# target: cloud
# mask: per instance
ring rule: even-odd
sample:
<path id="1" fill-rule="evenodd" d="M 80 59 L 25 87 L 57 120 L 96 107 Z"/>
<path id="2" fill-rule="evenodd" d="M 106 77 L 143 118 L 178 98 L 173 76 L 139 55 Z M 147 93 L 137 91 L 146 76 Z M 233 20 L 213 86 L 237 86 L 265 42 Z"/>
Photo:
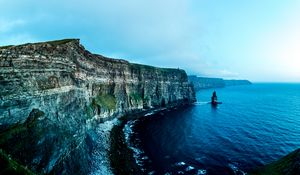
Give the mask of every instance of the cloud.
<path id="1" fill-rule="evenodd" d="M 21 19 L 13 20 L 0 19 L 0 32 L 8 32 L 13 29 L 14 29 L 19 26 L 22 25 L 24 25 L 26 22 L 25 21 Z"/>
<path id="2" fill-rule="evenodd" d="M 32 35 L 18 29 L 22 29 L 27 23 L 27 21 L 23 19 L 8 19 L 0 18 L 0 45 L 12 45 L 21 44 L 29 42 L 33 42 L 37 41 Z"/>
<path id="3" fill-rule="evenodd" d="M 59 1 L 55 0 L 51 1 L 38 1 L 30 0 L 18 2 L 12 0 L 5 4 L 6 9 L 17 11 L 19 15 L 7 16 L 5 12 L 0 12 L 0 15 L 9 18 L 19 19 L 21 16 L 30 22 L 23 26 L 21 30 L 14 32 L 19 35 L 25 32 L 29 36 L 28 39 L 37 38 L 43 40 L 56 39 L 70 37 L 81 38 L 82 42 L 89 50 L 105 55 L 115 57 L 121 57 L 130 61 L 167 67 L 180 67 L 186 69 L 193 65 L 197 62 L 201 62 L 201 44 L 199 36 L 200 27 L 191 9 L 191 1 L 179 0 L 168 0 L 162 1 L 158 0 L 146 1 L 134 0 L 122 1 L 118 0 L 106 1 L 102 0 L 76 1 L 71 0 Z M 17 26 L 12 23 L 10 28 Z M 195 68 L 194 71 L 199 71 L 199 68 Z"/>
<path id="4" fill-rule="evenodd" d="M 220 69 L 219 74 L 220 76 L 226 78 L 235 78 L 239 76 L 239 74 L 225 69 L 221 70 Z"/>
<path id="5" fill-rule="evenodd" d="M 178 0 L 153 0 L 149 1 L 135 0 L 88 0 L 84 1 L 76 0 L 55 0 L 47 1 L 25 0 L 20 1 L 14 0 L 0 0 L 0 6 L 3 7 L 0 12 L 0 44 L 17 44 L 21 42 L 28 42 L 49 40 L 65 38 L 80 38 L 82 43 L 88 50 L 111 57 L 122 58 L 134 62 L 164 67 L 184 68 L 189 73 L 202 75 L 243 78 L 252 77 L 260 78 L 262 74 L 266 74 L 265 68 L 271 60 L 264 58 L 258 47 L 262 50 L 268 50 L 267 44 L 263 44 L 263 40 L 273 41 L 271 37 L 266 37 L 264 32 L 269 26 L 272 30 L 275 24 L 282 25 L 284 20 L 289 19 L 291 15 L 281 16 L 283 12 L 299 11 L 299 5 L 293 9 L 289 8 L 296 3 L 283 1 L 274 2 L 270 0 L 264 2 L 257 0 L 249 2 L 242 2 L 235 0 L 223 2 L 216 1 Z M 286 51 L 275 55 L 292 54 L 295 63 L 299 43 L 295 37 L 294 41 L 286 45 Z M 274 75 L 281 65 L 274 62 L 274 69 L 269 69 Z M 300 17 L 296 13 L 292 20 L 297 21 Z M 277 18 L 282 17 L 282 21 Z M 269 47 L 271 51 L 274 47 Z M 296 67 L 290 64 L 289 66 Z"/>
<path id="6" fill-rule="evenodd" d="M 9 45 L 15 45 L 27 43 L 31 43 L 39 41 L 39 40 L 35 38 L 29 34 L 13 34 L 15 35 L 11 35 L 4 37 L 6 38 L 1 38 L 1 35 L 0 38 L 0 46 Z"/>
<path id="7" fill-rule="evenodd" d="M 10 24 L 10 30 L 14 28 L 22 25 L 22 30 L 17 30 L 11 35 L 6 35 L 0 42 L 0 44 L 18 44 L 24 42 L 31 42 L 39 40 L 47 40 L 72 37 L 81 38 L 81 42 L 90 50 L 110 57 L 126 59 L 130 61 L 162 67 L 172 67 L 185 69 L 188 73 L 203 74 L 213 76 L 222 76 L 223 74 L 217 71 L 213 60 L 206 55 L 211 49 L 201 41 L 201 26 L 192 9 L 192 1 L 178 0 L 168 0 L 162 1 L 158 0 L 146 1 L 134 0 L 122 1 L 118 0 L 104 1 L 89 0 L 88 2 L 67 0 L 63 1 L 54 0 L 49 2 L 41 1 L 28 0 L 16 3 L 12 1 L 6 4 L 7 9 L 14 9 L 20 13 L 16 16 L 7 16 L 7 18 L 14 18 L 16 22 L 22 15 L 23 21 L 30 21 L 26 23 L 17 22 Z M 29 6 L 31 10 L 28 11 Z"/>

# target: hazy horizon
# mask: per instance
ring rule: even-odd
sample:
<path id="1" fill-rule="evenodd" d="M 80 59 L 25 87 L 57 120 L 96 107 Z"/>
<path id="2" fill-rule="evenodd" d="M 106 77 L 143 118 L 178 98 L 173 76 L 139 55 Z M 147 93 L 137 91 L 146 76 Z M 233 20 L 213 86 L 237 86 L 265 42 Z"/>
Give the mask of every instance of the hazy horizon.
<path id="1" fill-rule="evenodd" d="M 29 0 L 20 1 L 12 0 L 0 0 L 0 45 L 18 44 L 68 38 L 80 38 L 83 45 L 92 52 L 111 57 L 125 59 L 131 62 L 162 67 L 169 67 L 185 69 L 188 74 L 209 77 L 218 77 L 226 79 L 247 79 L 253 82 L 300 82 L 300 1 L 294 0 L 287 1 L 275 0 L 254 0 L 250 2 L 244 2 L 237 0 L 222 1 L 212 0 L 188 0 L 145 1 L 135 0 L 122 1 L 114 0 L 108 2 L 101 0 L 76 1 L 66 0 L 41 1 Z"/>

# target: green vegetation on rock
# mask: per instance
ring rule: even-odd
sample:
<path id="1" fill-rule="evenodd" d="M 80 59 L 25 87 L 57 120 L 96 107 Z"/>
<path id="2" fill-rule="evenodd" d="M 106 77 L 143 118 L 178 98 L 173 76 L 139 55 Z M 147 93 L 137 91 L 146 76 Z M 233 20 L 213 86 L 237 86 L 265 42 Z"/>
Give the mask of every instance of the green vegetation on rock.
<path id="1" fill-rule="evenodd" d="M 28 129 L 27 128 L 25 125 L 18 125 L 14 126 L 8 129 L 7 131 L 0 134 L 0 145 L 6 142 L 10 139 L 14 137 L 14 136 L 24 132 Z M 16 148 L 19 145 L 15 145 Z"/>
<path id="2" fill-rule="evenodd" d="M 148 65 L 139 64 L 135 63 L 131 63 L 130 66 L 133 68 L 138 68 L 142 70 L 151 70 L 162 71 L 171 73 L 175 71 L 173 70 L 178 70 L 183 71 L 182 69 L 170 68 L 164 68 L 156 67 Z"/>
<path id="3" fill-rule="evenodd" d="M 91 104 L 87 106 L 86 107 L 86 111 L 88 119 L 91 119 L 94 115 L 93 110 L 94 112 L 93 105 Z"/>
<path id="4" fill-rule="evenodd" d="M 86 106 L 85 110 L 87 115 L 87 119 L 91 119 L 95 114 L 99 115 L 102 109 L 109 110 L 109 111 L 117 109 L 116 108 L 116 104 L 117 102 L 115 96 L 111 94 L 98 94 L 97 96 L 93 97 L 90 104 Z"/>
<path id="5" fill-rule="evenodd" d="M 33 43 L 33 44 L 50 44 L 56 46 L 56 45 L 60 45 L 68 43 L 72 41 L 78 40 L 76 39 L 63 39 L 61 40 L 56 40 L 44 42 Z M 6 49 L 11 47 L 15 45 L 8 45 L 6 46 L 0 46 L 0 49 Z M 31 45 L 32 43 L 28 43 L 24 44 L 20 45 L 20 46 Z"/>
<path id="6" fill-rule="evenodd" d="M 2 132 L 0 135 L 0 145 L 5 142 L 9 139 L 13 138 L 16 135 L 24 132 L 28 130 L 27 129 L 35 125 L 39 117 L 43 116 L 44 114 L 44 112 L 37 109 L 33 109 L 33 110 L 30 114 L 30 115 L 24 124 L 18 124 L 14 126 L 13 126 L 6 131 Z"/>
<path id="7" fill-rule="evenodd" d="M 75 39 L 64 39 L 60 40 L 56 40 L 45 42 L 40 42 L 42 43 L 46 43 L 54 45 L 58 45 L 65 44 L 72 41 L 77 40 Z"/>
<path id="8" fill-rule="evenodd" d="M 115 96 L 114 96 L 110 94 L 101 94 L 103 95 L 98 95 L 92 99 L 92 102 L 88 105 L 86 107 L 86 112 L 88 119 L 91 119 L 95 114 L 96 113 L 100 113 L 101 108 L 109 110 L 113 110 L 116 109 L 116 100 Z"/>
<path id="9" fill-rule="evenodd" d="M 96 104 L 100 105 L 100 106 L 110 110 L 116 109 L 116 100 L 115 96 L 108 94 L 104 94 L 106 95 L 100 95 L 96 96 L 96 98 L 94 100 Z"/>
<path id="10" fill-rule="evenodd" d="M 300 149 L 298 149 L 296 150 L 284 157 L 280 159 L 279 160 L 265 166 L 256 170 L 249 174 L 256 175 L 293 175 L 300 174 Z"/>
<path id="11" fill-rule="evenodd" d="M 34 175 L 34 173 L 32 172 L 26 167 L 20 164 L 16 161 L 14 160 L 7 154 L 1 149 L 0 150 L 0 174 L 9 174 L 26 175 Z"/>
<path id="12" fill-rule="evenodd" d="M 144 100 L 143 98 L 144 102 L 149 102 L 150 99 L 149 96 L 144 96 Z"/>
<path id="13" fill-rule="evenodd" d="M 136 93 L 132 93 L 128 96 L 130 96 L 130 98 L 137 102 L 144 100 L 143 99 L 140 94 Z"/>
<path id="14" fill-rule="evenodd" d="M 12 47 L 14 45 L 9 45 L 5 46 L 0 46 L 0 49 L 6 49 Z"/>

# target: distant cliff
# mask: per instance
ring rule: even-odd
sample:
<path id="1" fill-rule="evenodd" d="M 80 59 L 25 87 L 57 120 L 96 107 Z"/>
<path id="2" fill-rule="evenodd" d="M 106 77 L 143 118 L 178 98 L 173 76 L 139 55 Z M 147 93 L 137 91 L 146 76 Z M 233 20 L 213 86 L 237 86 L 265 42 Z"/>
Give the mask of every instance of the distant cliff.
<path id="1" fill-rule="evenodd" d="M 221 88 L 227 86 L 243 85 L 247 85 L 252 83 L 251 82 L 247 80 L 225 80 L 221 78 L 216 78 L 200 77 L 193 75 L 189 76 L 188 75 L 189 82 L 191 82 L 194 86 L 194 88 L 196 91 L 201 89 L 212 88 Z"/>
<path id="2" fill-rule="evenodd" d="M 219 78 L 210 78 L 204 77 L 192 76 L 188 76 L 189 81 L 192 83 L 193 83 L 195 90 L 203 89 L 208 88 L 212 88 L 225 87 L 225 83 L 223 79 Z"/>
<path id="3" fill-rule="evenodd" d="M 248 80 L 224 80 L 225 84 L 225 86 L 229 86 L 244 85 L 248 85 L 252 83 Z"/>
<path id="4" fill-rule="evenodd" d="M 93 142 L 89 134 L 89 130 L 94 127 L 94 123 L 137 112 L 171 106 L 176 106 L 195 102 L 195 93 L 184 70 L 176 69 L 166 69 L 137 64 L 133 64 L 123 60 L 107 58 L 103 56 L 90 53 L 80 44 L 77 38 L 57 41 L 0 47 L 0 147 L 3 151 L 3 155 L 11 155 L 12 160 L 26 166 L 34 172 L 49 174 L 86 174 L 89 170 L 90 150 Z"/>

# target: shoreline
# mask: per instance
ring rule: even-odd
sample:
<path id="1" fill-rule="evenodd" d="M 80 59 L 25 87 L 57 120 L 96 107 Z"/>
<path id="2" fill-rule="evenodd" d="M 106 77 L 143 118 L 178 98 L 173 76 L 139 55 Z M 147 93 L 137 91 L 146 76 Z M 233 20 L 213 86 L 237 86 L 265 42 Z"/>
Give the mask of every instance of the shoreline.
<path id="1" fill-rule="evenodd" d="M 130 174 L 142 174 L 142 172 L 139 167 L 136 163 L 133 150 L 130 149 L 126 143 L 125 134 L 123 131 L 123 129 L 126 124 L 131 119 L 125 119 L 124 117 L 120 123 L 115 125 L 112 129 L 110 135 L 110 148 L 109 153 L 110 165 L 112 169 L 113 174 L 117 175 Z"/>
<path id="2" fill-rule="evenodd" d="M 134 157 L 134 152 L 129 146 L 126 142 L 125 135 L 123 131 L 123 129 L 128 122 L 142 117 L 147 117 L 155 114 L 159 112 L 167 111 L 172 110 L 178 110 L 179 108 L 183 108 L 187 106 L 193 105 L 194 104 L 189 104 L 187 105 L 173 106 L 146 111 L 139 112 L 134 114 L 124 116 L 118 119 L 119 123 L 114 125 L 110 132 L 110 147 L 109 151 L 110 166 L 113 173 L 114 174 L 118 175 L 129 174 L 143 174 L 143 173 L 136 161 Z"/>
<path id="3" fill-rule="evenodd" d="M 92 159 L 91 164 L 91 171 L 87 174 L 92 175 L 113 175 L 113 172 L 110 163 L 109 155 L 110 145 L 111 135 L 111 131 L 114 126 L 118 124 L 119 121 L 116 118 L 112 120 L 97 124 L 97 127 L 93 130 L 92 131 L 92 135 L 94 142 L 95 142 L 92 150 L 90 155 Z"/>

